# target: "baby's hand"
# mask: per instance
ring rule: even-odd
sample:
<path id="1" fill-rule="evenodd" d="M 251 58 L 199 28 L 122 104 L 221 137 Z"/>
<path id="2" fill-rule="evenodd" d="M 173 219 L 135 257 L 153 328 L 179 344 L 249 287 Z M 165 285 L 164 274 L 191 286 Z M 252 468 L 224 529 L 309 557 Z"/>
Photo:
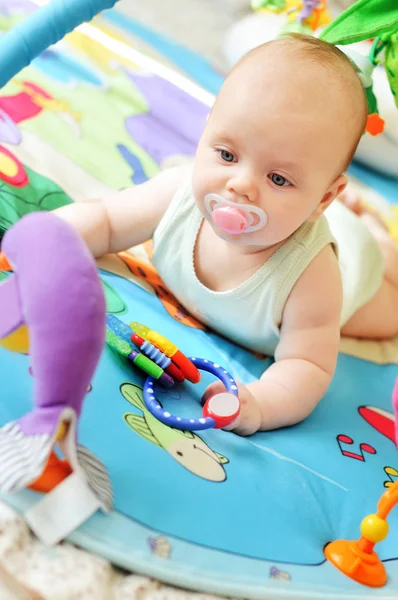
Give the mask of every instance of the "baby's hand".
<path id="1" fill-rule="evenodd" d="M 238 388 L 238 393 L 241 404 L 241 410 L 239 416 L 232 424 L 225 428 L 226 430 L 230 430 L 240 435 L 245 436 L 251 435 L 259 430 L 261 425 L 261 413 L 259 405 L 255 398 L 248 388 L 241 383 L 237 382 Z M 225 386 L 220 382 L 216 382 L 207 387 L 202 400 L 203 403 L 212 396 L 218 393 L 225 392 Z"/>

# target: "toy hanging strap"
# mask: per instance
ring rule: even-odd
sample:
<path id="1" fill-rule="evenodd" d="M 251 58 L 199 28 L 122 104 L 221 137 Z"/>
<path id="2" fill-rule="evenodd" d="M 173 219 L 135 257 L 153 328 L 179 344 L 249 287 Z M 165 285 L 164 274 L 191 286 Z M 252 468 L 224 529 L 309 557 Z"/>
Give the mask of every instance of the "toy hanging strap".
<path id="1" fill-rule="evenodd" d="M 66 35 L 82 23 L 92 20 L 95 15 L 102 11 L 113 7 L 117 0 L 53 0 L 52 2 L 33 13 L 4 36 L 0 38 L 0 87 L 2 87 L 21 70 L 30 64 L 33 60 L 50 46 L 58 42 Z"/>

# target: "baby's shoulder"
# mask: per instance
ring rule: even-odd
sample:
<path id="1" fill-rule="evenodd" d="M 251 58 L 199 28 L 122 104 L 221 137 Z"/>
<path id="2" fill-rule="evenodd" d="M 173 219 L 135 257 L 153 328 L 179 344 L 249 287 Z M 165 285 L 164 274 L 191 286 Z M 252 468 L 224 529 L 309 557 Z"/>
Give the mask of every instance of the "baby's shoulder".
<path id="1" fill-rule="evenodd" d="M 336 253 L 332 243 L 329 243 L 314 257 L 304 270 L 299 280 L 304 287 L 324 287 L 326 290 L 340 281 L 341 283 L 341 273 Z"/>
<path id="2" fill-rule="evenodd" d="M 327 244 L 315 257 L 304 270 L 295 285 L 288 299 L 288 303 L 293 303 L 302 306 L 303 311 L 314 310 L 318 312 L 340 310 L 342 299 L 342 281 L 340 267 L 334 250 L 332 244 Z"/>

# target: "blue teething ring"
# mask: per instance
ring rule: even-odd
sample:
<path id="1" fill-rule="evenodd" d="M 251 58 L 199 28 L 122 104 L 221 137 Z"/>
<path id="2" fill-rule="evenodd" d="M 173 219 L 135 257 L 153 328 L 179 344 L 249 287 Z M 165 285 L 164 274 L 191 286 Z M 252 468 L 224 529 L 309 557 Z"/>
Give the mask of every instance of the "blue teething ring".
<path id="1" fill-rule="evenodd" d="M 155 387 L 156 381 L 150 376 L 148 376 L 143 387 L 143 398 L 146 406 L 151 413 L 160 421 L 166 425 L 177 429 L 186 430 L 205 430 L 211 428 L 221 427 L 226 425 L 226 417 L 215 418 L 203 415 L 201 418 L 185 418 L 174 415 L 164 410 L 158 401 L 155 396 Z M 234 379 L 224 368 L 208 359 L 204 359 L 193 357 L 189 357 L 198 369 L 209 372 L 217 377 L 224 384 L 227 393 L 232 394 L 238 399 L 238 388 Z M 233 416 L 228 422 L 232 422 L 236 417 L 239 412 L 239 398 L 238 400 L 238 407 Z M 202 412 L 206 413 L 206 407 L 210 400 L 208 399 Z"/>

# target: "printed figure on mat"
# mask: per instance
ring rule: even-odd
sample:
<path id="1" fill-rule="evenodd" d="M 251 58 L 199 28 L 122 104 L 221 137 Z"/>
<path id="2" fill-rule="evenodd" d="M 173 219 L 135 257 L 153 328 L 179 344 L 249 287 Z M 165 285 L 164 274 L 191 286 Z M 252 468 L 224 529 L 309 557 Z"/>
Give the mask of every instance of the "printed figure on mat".
<path id="1" fill-rule="evenodd" d="M 175 429 L 165 425 L 153 416 L 146 407 L 142 395 L 142 388 L 134 384 L 126 383 L 121 386 L 121 392 L 126 400 L 142 412 L 142 416 L 131 413 L 125 413 L 124 418 L 127 425 L 145 440 L 163 449 L 185 468 L 195 475 L 214 482 L 223 482 L 226 478 L 226 473 L 223 465 L 229 462 L 226 457 L 213 450 L 194 432 Z"/>
<path id="2" fill-rule="evenodd" d="M 353 63 L 337 48 L 311 37 L 288 34 L 249 53 L 228 76 L 216 100 L 201 139 L 192 172 L 189 168 L 169 169 L 146 183 L 102 200 L 82 202 L 56 211 L 79 231 L 96 257 L 136 245 L 154 237 L 153 262 L 165 284 L 191 314 L 209 327 L 249 349 L 275 356 L 275 362 L 259 380 L 239 388 L 243 411 L 233 426 L 238 433 L 246 434 L 296 423 L 311 413 L 328 388 L 335 369 L 340 333 L 356 337 L 389 338 L 398 334 L 398 254 L 383 225 L 362 208 L 360 216 L 336 199 L 348 184 L 345 172 L 365 128 L 369 110 L 363 86 Z M 215 384 L 207 392 L 215 393 Z"/>

